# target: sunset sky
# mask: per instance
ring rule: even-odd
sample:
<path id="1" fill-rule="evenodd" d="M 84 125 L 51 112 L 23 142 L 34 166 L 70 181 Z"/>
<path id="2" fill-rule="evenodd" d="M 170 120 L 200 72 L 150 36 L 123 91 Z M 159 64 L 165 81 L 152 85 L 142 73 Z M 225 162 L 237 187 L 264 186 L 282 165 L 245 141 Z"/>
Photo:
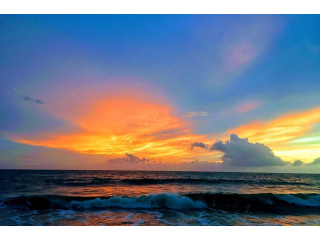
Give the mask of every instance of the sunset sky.
<path id="1" fill-rule="evenodd" d="M 105 169 L 218 171 L 297 172 L 320 173 L 320 15 L 0 15 L 0 168 L 25 169 Z"/>

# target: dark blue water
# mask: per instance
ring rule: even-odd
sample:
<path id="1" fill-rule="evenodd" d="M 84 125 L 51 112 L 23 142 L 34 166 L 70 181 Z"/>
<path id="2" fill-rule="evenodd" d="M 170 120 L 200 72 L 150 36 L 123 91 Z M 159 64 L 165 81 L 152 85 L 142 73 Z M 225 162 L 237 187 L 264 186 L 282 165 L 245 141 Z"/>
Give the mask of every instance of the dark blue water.
<path id="1" fill-rule="evenodd" d="M 310 174 L 278 174 L 256 173 L 219 173 L 197 172 L 156 172 L 134 171 L 60 171 L 14 170 L 0 170 L 0 225 L 301 225 L 320 225 L 320 175 Z"/>

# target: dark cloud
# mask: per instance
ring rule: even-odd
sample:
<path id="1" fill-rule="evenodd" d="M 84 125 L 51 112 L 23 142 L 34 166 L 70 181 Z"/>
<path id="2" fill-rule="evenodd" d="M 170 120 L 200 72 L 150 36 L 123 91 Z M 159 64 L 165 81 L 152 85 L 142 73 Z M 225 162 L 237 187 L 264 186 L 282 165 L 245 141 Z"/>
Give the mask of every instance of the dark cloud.
<path id="1" fill-rule="evenodd" d="M 132 164 L 141 163 L 145 163 L 149 162 L 149 159 L 145 158 L 140 158 L 132 154 L 126 153 L 124 157 L 111 159 L 108 160 L 109 163 L 128 163 Z"/>
<path id="2" fill-rule="evenodd" d="M 45 104 L 45 102 L 39 99 L 35 99 L 29 96 L 24 96 L 20 94 L 14 89 L 12 89 L 12 93 L 13 93 L 21 98 L 23 101 L 30 102 L 38 104 Z"/>
<path id="3" fill-rule="evenodd" d="M 295 160 L 297 161 L 294 161 L 292 165 L 295 166 L 300 166 L 304 164 L 304 162 L 300 160 Z"/>
<path id="4" fill-rule="evenodd" d="M 202 148 L 206 150 L 208 147 L 207 145 L 201 142 L 196 142 L 191 145 L 191 150 L 193 150 L 193 148 L 197 147 Z"/>
<path id="5" fill-rule="evenodd" d="M 230 140 L 225 142 L 220 141 L 213 144 L 210 149 L 212 151 L 220 151 L 224 153 L 222 157 L 224 164 L 229 166 L 248 167 L 253 167 L 276 166 L 283 166 L 288 163 L 278 157 L 274 155 L 274 154 L 270 148 L 262 144 L 258 143 L 250 143 L 247 139 L 243 139 L 239 138 L 235 133 L 230 136 Z"/>
<path id="6" fill-rule="evenodd" d="M 45 104 L 45 102 L 41 100 L 37 99 L 36 100 L 35 98 L 34 103 L 41 104 Z"/>
<path id="7" fill-rule="evenodd" d="M 303 161 L 299 160 L 294 161 L 292 165 L 295 166 L 303 166 L 301 165 L 306 166 L 310 166 L 319 165 L 320 163 L 320 158 L 316 158 L 318 159 L 314 159 L 312 162 L 308 163 L 304 163 Z"/>

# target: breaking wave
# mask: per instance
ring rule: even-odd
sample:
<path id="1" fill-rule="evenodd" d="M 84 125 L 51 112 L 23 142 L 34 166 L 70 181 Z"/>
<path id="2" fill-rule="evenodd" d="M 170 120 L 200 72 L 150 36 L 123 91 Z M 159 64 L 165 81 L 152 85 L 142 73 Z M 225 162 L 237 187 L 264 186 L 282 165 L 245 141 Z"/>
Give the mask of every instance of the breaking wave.
<path id="1" fill-rule="evenodd" d="M 277 213 L 296 212 L 320 212 L 320 194 L 273 194 L 269 193 L 265 194 L 247 194 L 201 193 L 181 195 L 165 193 L 159 194 L 143 195 L 135 197 L 114 196 L 112 197 L 78 197 L 50 195 L 21 196 L 4 200 L 1 204 L 19 207 L 25 207 L 29 209 L 43 210 L 48 209 L 76 209 L 80 210 L 95 209 L 121 208 L 128 209 L 150 209 L 154 208 L 161 209 L 203 209 L 207 208 L 235 212 L 273 212 Z"/>

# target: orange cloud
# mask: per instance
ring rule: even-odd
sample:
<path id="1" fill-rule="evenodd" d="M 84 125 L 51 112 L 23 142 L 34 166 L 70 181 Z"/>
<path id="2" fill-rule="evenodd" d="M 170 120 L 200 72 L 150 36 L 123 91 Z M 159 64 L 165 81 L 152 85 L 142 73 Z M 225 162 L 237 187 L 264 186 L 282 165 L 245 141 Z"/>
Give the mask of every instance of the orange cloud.
<path id="1" fill-rule="evenodd" d="M 171 105 L 146 94 L 127 91 L 121 93 L 111 94 L 105 98 L 97 99 L 90 104 L 80 104 L 82 111 L 75 109 L 76 114 L 72 114 L 73 109 L 78 107 L 68 106 L 70 112 L 64 117 L 82 129 L 75 133 L 64 134 L 56 133 L 49 133 L 38 136 L 27 136 L 11 135 L 11 139 L 20 143 L 55 148 L 62 148 L 84 153 L 101 154 L 116 156 L 132 153 L 151 159 L 171 160 L 177 157 L 185 157 L 195 153 L 190 152 L 191 143 L 197 139 L 201 140 L 203 137 L 192 134 L 190 123 L 183 118 L 178 117 L 175 111 Z"/>
<path id="2" fill-rule="evenodd" d="M 270 121 L 259 121 L 250 123 L 228 131 L 229 134 L 234 133 L 244 138 L 248 138 L 252 142 L 259 142 L 267 145 L 272 148 L 277 155 L 290 160 L 296 159 L 301 157 L 310 160 L 319 154 L 320 155 L 319 146 L 308 147 L 303 144 L 297 145 L 299 144 L 292 145 L 291 140 L 302 136 L 308 132 L 316 123 L 320 122 L 320 108 L 319 107 L 307 111 L 291 113 L 284 115 Z"/>
<path id="3" fill-rule="evenodd" d="M 311 129 L 314 124 L 320 121 L 320 108 L 316 108 L 311 110 L 297 113 L 291 113 L 277 118 L 268 122 L 255 122 L 241 126 L 235 129 L 229 131 L 229 133 L 234 133 L 239 135 L 243 137 L 249 138 L 251 141 L 255 141 L 265 143 L 282 143 L 289 140 L 296 138 L 302 135 L 307 131 Z"/>

